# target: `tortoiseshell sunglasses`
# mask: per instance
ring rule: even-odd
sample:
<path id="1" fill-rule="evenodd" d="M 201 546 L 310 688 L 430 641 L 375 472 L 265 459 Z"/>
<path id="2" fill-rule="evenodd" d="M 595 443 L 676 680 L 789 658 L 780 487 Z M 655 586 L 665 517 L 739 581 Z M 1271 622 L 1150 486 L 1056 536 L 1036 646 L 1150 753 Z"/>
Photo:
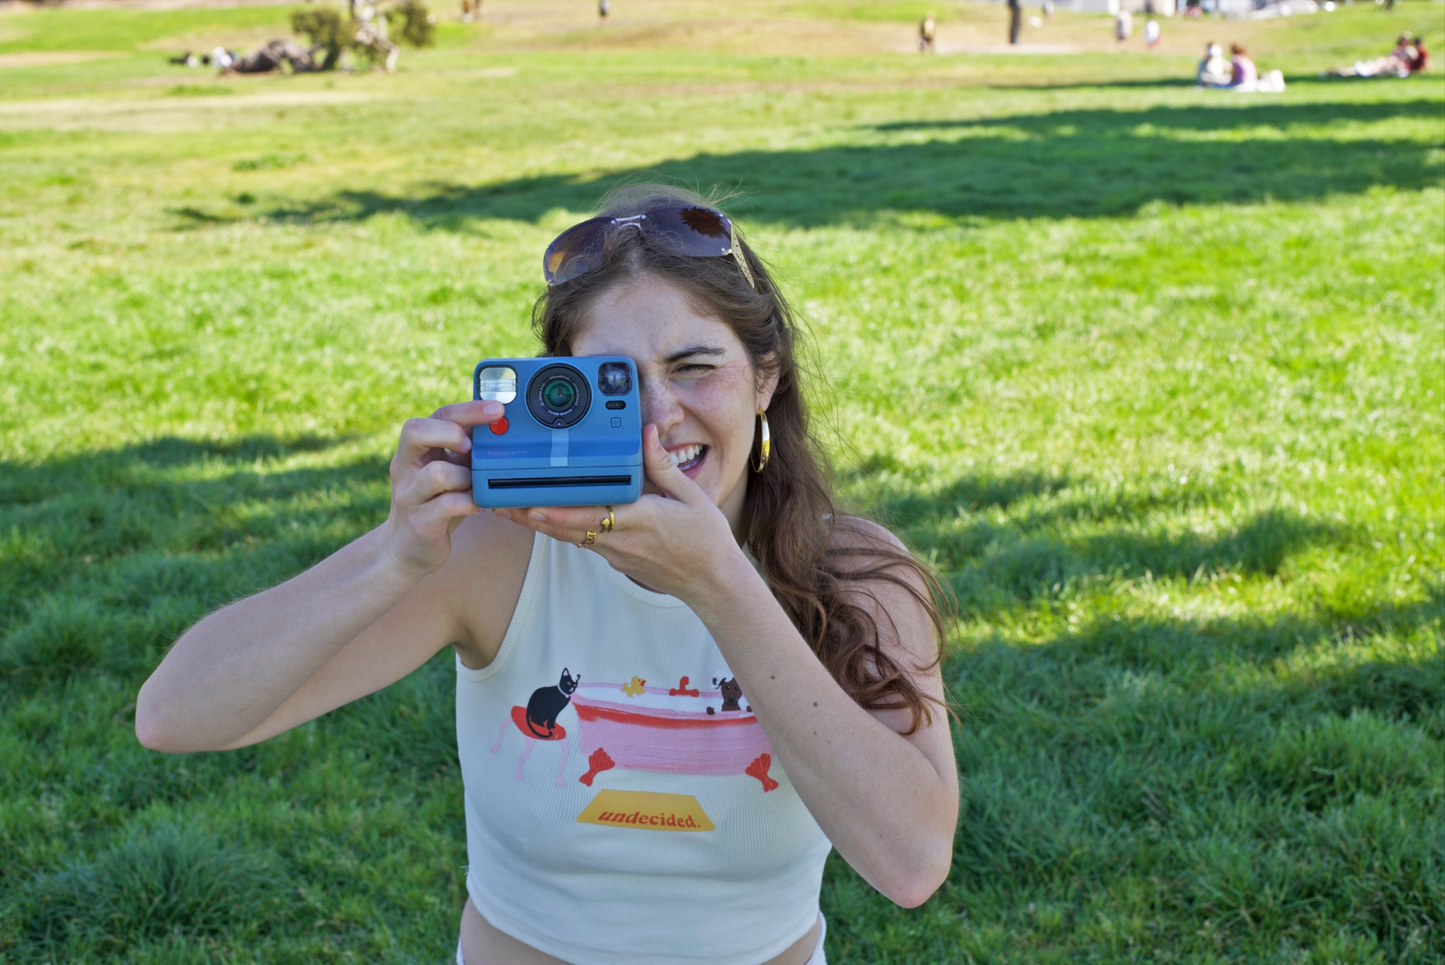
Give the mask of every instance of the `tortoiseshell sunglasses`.
<path id="1" fill-rule="evenodd" d="M 720 212 L 695 205 L 678 204 L 660 207 L 639 214 L 617 218 L 597 217 L 577 224 L 560 234 L 548 247 L 544 255 L 544 276 L 549 286 L 561 284 L 600 266 L 605 243 L 611 232 L 633 226 L 651 240 L 661 242 L 679 254 L 697 257 L 732 257 L 751 287 L 758 290 L 754 276 L 743 255 L 730 220 Z"/>

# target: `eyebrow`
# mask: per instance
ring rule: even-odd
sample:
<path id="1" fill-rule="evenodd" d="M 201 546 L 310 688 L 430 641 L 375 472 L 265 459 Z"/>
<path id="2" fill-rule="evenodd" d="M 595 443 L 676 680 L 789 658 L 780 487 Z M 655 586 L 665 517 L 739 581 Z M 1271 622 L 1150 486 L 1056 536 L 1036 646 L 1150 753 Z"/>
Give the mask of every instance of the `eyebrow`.
<path id="1" fill-rule="evenodd" d="M 722 348 L 702 345 L 693 345 L 685 348 L 671 354 L 664 359 L 665 363 L 670 363 L 694 356 L 702 356 L 721 357 L 726 355 L 726 351 Z"/>

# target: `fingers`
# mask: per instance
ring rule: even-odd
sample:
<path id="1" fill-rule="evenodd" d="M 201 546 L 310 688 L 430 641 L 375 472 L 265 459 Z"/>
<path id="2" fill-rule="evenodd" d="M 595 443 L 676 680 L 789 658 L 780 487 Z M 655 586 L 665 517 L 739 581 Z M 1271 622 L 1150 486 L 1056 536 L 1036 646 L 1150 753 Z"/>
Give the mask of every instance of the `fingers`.
<path id="1" fill-rule="evenodd" d="M 693 497 L 702 496 L 700 488 L 679 469 L 660 442 L 657 426 L 650 423 L 643 429 L 643 463 L 647 477 L 665 496 L 684 501 L 691 501 Z"/>
<path id="2" fill-rule="evenodd" d="M 416 418 L 408 420 L 403 426 L 397 452 L 397 459 L 405 465 L 421 465 L 433 450 L 447 450 L 459 454 L 469 453 L 471 448 L 470 427 L 491 422 L 502 416 L 505 407 L 495 401 L 475 401 L 449 405 L 438 409 L 431 418 Z"/>
<path id="3" fill-rule="evenodd" d="M 423 455 L 422 462 L 426 463 L 437 460 L 444 460 L 452 464 L 470 469 L 472 461 L 470 452 L 454 452 L 448 449 L 434 449 Z"/>
<path id="4" fill-rule="evenodd" d="M 584 508 L 574 507 L 561 508 L 549 507 L 544 510 L 535 508 L 495 509 L 494 513 L 551 538 L 576 544 L 583 544 L 589 531 L 595 534 L 598 541 L 606 538 L 602 533 L 600 520 L 606 517 L 605 510 L 597 507 L 588 508 L 590 515 L 579 515 Z M 599 548 L 595 542 L 591 548 Z"/>
<path id="5" fill-rule="evenodd" d="M 480 510 L 469 492 L 448 491 L 429 500 L 419 509 L 420 522 L 425 525 L 432 520 L 458 520 L 462 517 L 476 515 Z"/>
<path id="6" fill-rule="evenodd" d="M 568 542 L 601 552 L 618 536 L 627 530 L 618 513 L 618 508 L 613 508 L 614 529 L 608 530 L 603 528 L 609 512 L 606 506 L 587 507 L 533 507 L 509 509 L 495 509 L 493 512 L 529 529 L 558 540 Z M 590 545 L 587 540 L 588 532 L 594 535 Z"/>
<path id="7" fill-rule="evenodd" d="M 606 507 L 590 506 L 586 507 L 532 507 L 495 510 L 496 514 L 504 516 L 515 522 L 545 531 L 544 527 L 552 527 L 576 534 L 575 542 L 581 540 L 586 531 L 602 532 L 602 521 L 608 516 Z M 619 519 L 615 525 L 618 530 L 624 528 Z M 616 510 L 614 514 L 615 521 L 619 515 Z"/>
<path id="8" fill-rule="evenodd" d="M 398 486 L 398 495 L 414 503 L 423 503 L 443 493 L 470 493 L 472 482 L 471 469 L 439 458 L 428 463 L 408 475 Z"/>
<path id="9" fill-rule="evenodd" d="M 437 420 L 450 421 L 469 428 L 478 425 L 488 424 L 500 418 L 506 412 L 502 403 L 491 400 L 478 400 L 449 404 L 436 410 L 430 418 Z"/>
<path id="10" fill-rule="evenodd" d="M 444 558 L 447 538 L 466 517 L 476 515 L 480 510 L 468 492 L 445 492 L 415 507 L 405 518 L 405 523 L 402 529 L 408 536 L 408 541 L 422 556 L 443 548 Z"/>

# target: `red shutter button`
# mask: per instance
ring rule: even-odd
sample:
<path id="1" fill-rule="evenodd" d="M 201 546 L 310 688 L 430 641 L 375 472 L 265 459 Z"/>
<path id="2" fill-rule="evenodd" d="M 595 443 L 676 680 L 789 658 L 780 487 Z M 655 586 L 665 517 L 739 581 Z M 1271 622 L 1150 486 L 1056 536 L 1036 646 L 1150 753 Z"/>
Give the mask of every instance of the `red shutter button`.
<path id="1" fill-rule="evenodd" d="M 508 428 L 508 423 L 507 418 L 503 417 L 491 423 L 490 424 L 490 429 L 493 434 L 498 435 L 504 434 Z"/>

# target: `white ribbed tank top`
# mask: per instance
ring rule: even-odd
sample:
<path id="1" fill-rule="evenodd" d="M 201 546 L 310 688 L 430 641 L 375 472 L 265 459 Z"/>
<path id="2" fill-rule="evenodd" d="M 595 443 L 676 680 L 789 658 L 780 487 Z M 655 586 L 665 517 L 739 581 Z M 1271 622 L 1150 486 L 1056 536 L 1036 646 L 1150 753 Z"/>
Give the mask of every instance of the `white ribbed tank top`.
<path id="1" fill-rule="evenodd" d="M 793 789 L 706 627 L 680 599 L 642 589 L 595 554 L 538 534 L 516 609 L 496 659 L 480 671 L 457 662 L 456 711 L 459 755 L 464 782 L 468 853 L 467 889 L 475 905 L 494 928 L 575 965 L 756 965 L 780 953 L 807 932 L 817 918 L 822 870 L 831 845 Z"/>

